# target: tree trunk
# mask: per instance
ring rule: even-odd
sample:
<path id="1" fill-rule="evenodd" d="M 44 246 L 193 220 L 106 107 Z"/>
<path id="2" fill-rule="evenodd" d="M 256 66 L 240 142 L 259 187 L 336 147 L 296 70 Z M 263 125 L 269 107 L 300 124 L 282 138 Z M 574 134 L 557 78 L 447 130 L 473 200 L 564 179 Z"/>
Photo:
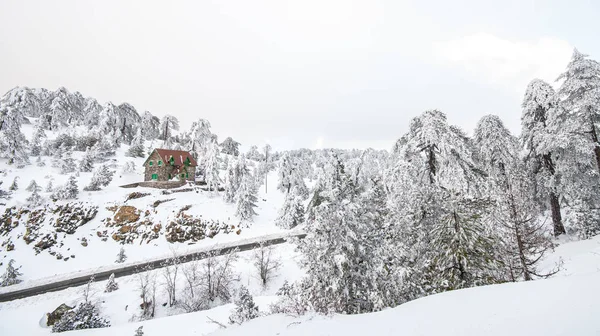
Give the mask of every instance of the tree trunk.
<path id="1" fill-rule="evenodd" d="M 434 185 L 436 172 L 435 155 L 434 150 L 432 146 L 431 145 L 428 149 L 428 159 L 429 173 L 430 183 Z"/>
<path id="2" fill-rule="evenodd" d="M 560 209 L 560 205 L 558 197 L 555 192 L 550 192 L 550 202 L 552 215 L 554 234 L 556 237 L 562 234 L 566 233 L 564 226 L 562 222 L 562 218 Z"/>
<path id="3" fill-rule="evenodd" d="M 592 122 L 591 127 L 591 131 L 590 133 L 595 146 L 594 149 L 595 158 L 596 158 L 597 167 L 600 173 L 600 144 L 598 140 L 598 136 L 594 125 Z"/>

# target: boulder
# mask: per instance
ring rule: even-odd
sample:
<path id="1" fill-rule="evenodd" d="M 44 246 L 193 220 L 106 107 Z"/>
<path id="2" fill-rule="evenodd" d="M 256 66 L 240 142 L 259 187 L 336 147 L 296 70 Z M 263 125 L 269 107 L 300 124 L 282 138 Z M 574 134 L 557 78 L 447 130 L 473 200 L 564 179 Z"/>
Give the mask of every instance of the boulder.
<path id="1" fill-rule="evenodd" d="M 121 206 L 117 211 L 114 216 L 114 222 L 119 225 L 129 223 L 133 223 L 139 220 L 140 216 L 139 210 L 133 206 Z"/>
<path id="2" fill-rule="evenodd" d="M 61 319 L 62 316 L 67 312 L 73 309 L 75 307 L 70 307 L 63 303 L 59 306 L 52 312 L 51 313 L 47 313 L 47 326 L 51 326 Z"/>

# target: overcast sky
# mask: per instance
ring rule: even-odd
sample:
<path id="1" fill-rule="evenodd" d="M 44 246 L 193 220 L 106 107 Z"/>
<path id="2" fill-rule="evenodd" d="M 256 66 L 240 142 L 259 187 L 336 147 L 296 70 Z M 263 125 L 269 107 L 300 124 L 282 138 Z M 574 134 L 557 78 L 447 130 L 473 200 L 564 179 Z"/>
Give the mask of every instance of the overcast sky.
<path id="1" fill-rule="evenodd" d="M 445 112 L 451 122 L 471 132 L 478 119 L 485 114 L 498 114 L 513 132 L 519 133 L 521 100 L 527 83 L 536 76 L 552 82 L 565 67 L 574 47 L 600 60 L 600 1 L 587 0 L 557 1 L 506 0 L 502 1 L 462 0 L 416 1 L 288 0 L 104 1 L 50 1 L 0 0 L 0 95 L 15 86 L 43 87 L 54 90 L 60 86 L 97 98 L 101 102 L 130 102 L 141 112 L 148 110 L 157 115 L 174 114 L 186 129 L 194 119 L 208 118 L 221 140 L 230 135 L 245 145 L 271 143 L 278 149 L 305 147 L 391 148 L 393 141 L 406 132 L 410 119 L 425 110 L 436 108 Z"/>

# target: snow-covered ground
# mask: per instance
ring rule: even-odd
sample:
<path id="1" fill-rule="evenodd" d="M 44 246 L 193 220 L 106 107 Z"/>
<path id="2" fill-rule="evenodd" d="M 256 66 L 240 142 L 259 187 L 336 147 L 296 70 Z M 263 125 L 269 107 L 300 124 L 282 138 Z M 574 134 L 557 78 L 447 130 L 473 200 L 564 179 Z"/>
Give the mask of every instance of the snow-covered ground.
<path id="1" fill-rule="evenodd" d="M 545 261 L 546 268 L 552 269 L 558 260 L 563 260 L 562 270 L 551 279 L 488 286 L 444 293 L 416 300 L 395 308 L 369 314 L 347 316 L 343 315 L 326 316 L 310 315 L 297 318 L 283 315 L 264 316 L 240 325 L 222 329 L 210 319 L 226 324 L 233 305 L 229 304 L 200 312 L 186 314 L 160 306 L 157 319 L 141 322 L 129 322 L 140 299 L 135 291 L 136 275 L 119 279 L 120 290 L 109 294 L 101 293 L 105 282 L 94 284 L 97 291 L 95 298 L 101 302 L 102 312 L 110 317 L 113 326 L 109 328 L 73 332 L 72 335 L 93 336 L 100 335 L 123 336 L 132 335 L 139 324 L 144 326 L 145 335 L 156 336 L 172 333 L 179 335 L 279 335 L 283 336 L 302 335 L 459 335 L 463 336 L 498 335 L 600 335 L 600 287 L 600 236 L 590 240 L 562 243 Z M 44 327 L 45 314 L 63 302 L 72 303 L 81 298 L 81 287 L 0 304 L 0 335 L 48 335 L 51 329 Z M 277 246 L 277 254 L 283 258 L 283 267 L 278 278 L 266 289 L 262 289 L 252 270 L 250 251 L 242 253 L 235 270 L 241 274 L 241 284 L 248 285 L 262 312 L 267 312 L 269 303 L 273 302 L 276 289 L 286 280 L 294 281 L 303 275 L 297 264 L 299 256 L 291 243 Z M 166 302 L 166 294 L 162 293 L 159 302 Z"/>

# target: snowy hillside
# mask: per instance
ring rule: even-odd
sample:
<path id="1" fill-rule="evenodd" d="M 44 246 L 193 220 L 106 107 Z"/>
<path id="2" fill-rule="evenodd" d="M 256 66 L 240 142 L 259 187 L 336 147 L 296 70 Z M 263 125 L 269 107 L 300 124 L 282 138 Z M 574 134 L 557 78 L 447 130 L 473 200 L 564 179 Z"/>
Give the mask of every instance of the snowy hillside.
<path id="1" fill-rule="evenodd" d="M 109 186 L 99 191 L 82 191 L 76 201 L 56 201 L 52 206 L 67 204 L 78 204 L 84 209 L 94 208 L 97 212 L 90 221 L 70 232 L 59 232 L 52 247 L 34 248 L 47 235 L 57 232 L 51 218 L 41 223 L 36 233 L 38 238 L 29 243 L 22 237 L 33 228 L 25 222 L 29 214 L 23 214 L 22 219 L 13 221 L 9 230 L 5 225 L 4 232 L 0 237 L 2 263 L 14 258 L 21 266 L 24 280 L 38 279 L 75 271 L 113 264 L 120 247 L 124 245 L 128 263 L 153 257 L 170 255 L 172 248 L 181 254 L 199 247 L 249 238 L 284 231 L 273 223 L 283 202 L 283 194 L 276 190 L 276 184 L 272 183 L 267 193 L 263 187 L 258 190 L 257 216 L 250 222 L 241 222 L 235 214 L 235 204 L 225 203 L 220 195 L 197 188 L 183 187 L 171 190 L 138 187 L 131 189 L 119 186 L 143 181 L 143 158 L 125 157 L 126 147 L 122 146 L 111 160 L 110 166 L 116 173 Z M 50 180 L 56 186 L 66 183 L 69 175 L 61 174 L 60 169 L 52 167 L 50 158 L 43 158 L 48 164 L 41 168 L 33 164 L 17 169 L 0 162 L 4 182 L 18 179 L 19 188 L 12 192 L 12 198 L 6 201 L 6 208 L 27 209 L 30 192 L 25 189 L 32 179 L 44 188 Z M 185 215 L 201 219 L 214 226 L 217 233 L 212 237 L 182 237 L 186 241 L 170 243 L 166 237 L 169 223 L 175 222 L 181 210 L 188 206 Z M 80 172 L 77 180 L 80 188 L 88 184 L 93 172 Z M 134 162 L 135 171 L 122 171 L 127 162 Z M 33 126 L 23 125 L 24 134 L 31 135 Z M 49 200 L 52 192 L 41 190 L 40 195 Z M 132 193 L 138 193 L 144 197 L 127 200 Z M 277 178 L 276 172 L 271 172 L 268 177 L 274 182 Z M 77 152 L 72 156 L 79 161 L 83 154 Z M 167 201 L 154 207 L 157 201 Z M 121 244 L 122 239 L 127 239 L 127 244 Z M 121 214 L 121 222 L 115 220 Z M 49 210 L 46 217 L 51 217 Z"/>
<path id="2" fill-rule="evenodd" d="M 114 324 L 111 328 L 73 332 L 73 335 L 91 336 L 102 335 L 126 336 L 133 335 L 135 329 L 142 325 L 146 336 L 159 336 L 169 332 L 181 335 L 290 335 L 405 335 L 409 336 L 426 335 L 454 335 L 458 336 L 503 335 L 598 335 L 600 331 L 600 322 L 597 317 L 600 312 L 600 290 L 597 285 L 600 280 L 600 237 L 586 241 L 564 243 L 546 260 L 550 266 L 557 259 L 564 260 L 564 270 L 550 279 L 480 287 L 439 294 L 416 300 L 400 306 L 375 313 L 349 316 L 345 315 L 323 316 L 311 314 L 300 317 L 295 317 L 279 314 L 262 317 L 243 324 L 222 329 L 210 320 L 226 324 L 234 305 L 228 304 L 200 312 L 170 316 L 166 316 L 169 310 L 162 310 L 155 320 L 130 323 L 131 309 L 137 301 L 135 289 L 137 280 L 135 275 L 118 281 L 120 289 L 112 293 L 101 293 L 105 283 L 96 284 L 96 299 Z M 0 304 L 0 334 L 46 335 L 51 332 L 45 325 L 45 313 L 61 304 L 79 296 L 83 288 L 73 288 L 59 292 Z M 296 265 L 298 255 L 292 252 L 292 245 L 283 245 L 277 250 L 284 258 L 281 276 L 269 289 L 263 290 L 247 266 L 241 266 L 249 259 L 249 253 L 242 254 L 239 269 L 242 273 L 242 283 L 249 285 L 261 312 L 268 313 L 269 304 L 275 300 L 274 291 L 286 278 L 290 280 L 302 275 Z"/>

